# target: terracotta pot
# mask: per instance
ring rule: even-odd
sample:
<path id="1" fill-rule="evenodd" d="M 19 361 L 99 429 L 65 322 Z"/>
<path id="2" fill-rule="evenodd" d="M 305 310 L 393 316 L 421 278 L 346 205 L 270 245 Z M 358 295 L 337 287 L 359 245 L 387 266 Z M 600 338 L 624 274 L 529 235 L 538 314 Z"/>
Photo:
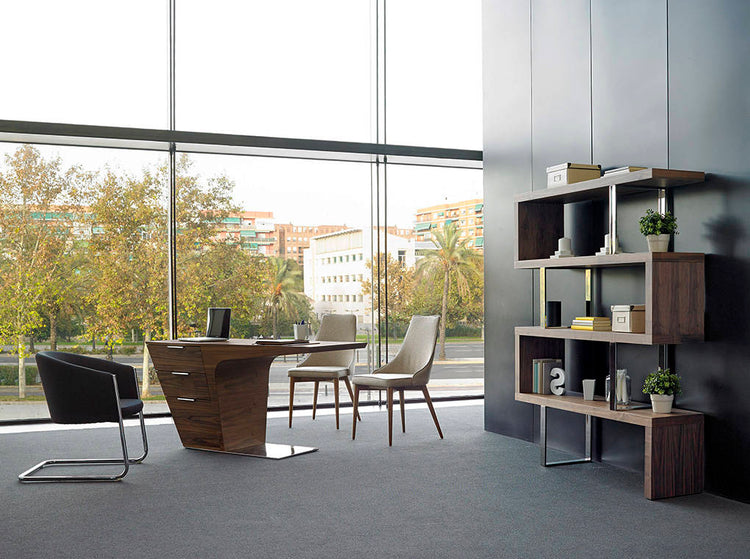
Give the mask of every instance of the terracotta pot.
<path id="1" fill-rule="evenodd" d="M 646 235 L 649 251 L 652 252 L 667 252 L 670 238 L 670 234 L 661 234 L 657 235 Z"/>
<path id="2" fill-rule="evenodd" d="M 671 413 L 674 395 L 651 394 L 650 397 L 651 397 L 652 409 L 654 413 Z"/>

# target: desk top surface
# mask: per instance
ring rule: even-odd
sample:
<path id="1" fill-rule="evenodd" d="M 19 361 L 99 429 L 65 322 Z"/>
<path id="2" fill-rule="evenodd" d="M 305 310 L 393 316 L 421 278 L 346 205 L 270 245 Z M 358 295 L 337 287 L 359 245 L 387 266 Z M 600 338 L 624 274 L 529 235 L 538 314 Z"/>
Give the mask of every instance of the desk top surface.
<path id="1" fill-rule="evenodd" d="M 226 341 L 206 342 L 197 342 L 177 340 L 148 341 L 149 346 L 176 348 L 199 348 L 204 352 L 238 353 L 253 356 L 261 356 L 312 353 L 327 351 L 358 349 L 366 347 L 366 342 L 342 342 L 332 341 L 294 342 L 294 340 L 285 340 L 286 343 L 263 344 L 254 339 L 230 339 Z"/>

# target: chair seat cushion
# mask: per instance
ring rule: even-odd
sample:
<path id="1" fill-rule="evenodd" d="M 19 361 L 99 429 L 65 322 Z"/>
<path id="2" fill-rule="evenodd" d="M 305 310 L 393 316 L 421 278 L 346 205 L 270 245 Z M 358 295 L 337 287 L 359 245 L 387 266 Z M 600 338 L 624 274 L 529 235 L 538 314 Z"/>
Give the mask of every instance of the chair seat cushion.
<path id="1" fill-rule="evenodd" d="M 307 366 L 289 369 L 288 374 L 289 377 L 300 378 L 311 378 L 330 379 L 343 378 L 349 375 L 349 370 L 347 367 L 327 366 Z"/>
<path id="2" fill-rule="evenodd" d="M 119 400 L 122 416 L 124 417 L 129 417 L 138 414 L 143 408 L 143 404 L 142 400 L 138 399 L 121 399 Z"/>
<path id="3" fill-rule="evenodd" d="M 357 375 L 352 377 L 352 383 L 356 385 L 380 388 L 389 388 L 408 387 L 415 386 L 413 376 L 406 374 L 378 373 L 366 375 Z"/>

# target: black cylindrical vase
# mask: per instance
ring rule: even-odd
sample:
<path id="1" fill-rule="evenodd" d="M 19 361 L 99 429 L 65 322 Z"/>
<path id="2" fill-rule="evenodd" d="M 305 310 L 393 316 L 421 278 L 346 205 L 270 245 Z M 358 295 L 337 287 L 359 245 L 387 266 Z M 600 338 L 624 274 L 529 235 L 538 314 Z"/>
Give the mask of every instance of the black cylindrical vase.
<path id="1" fill-rule="evenodd" d="M 546 304 L 546 327 L 557 327 L 561 326 L 561 301 L 548 301 Z"/>

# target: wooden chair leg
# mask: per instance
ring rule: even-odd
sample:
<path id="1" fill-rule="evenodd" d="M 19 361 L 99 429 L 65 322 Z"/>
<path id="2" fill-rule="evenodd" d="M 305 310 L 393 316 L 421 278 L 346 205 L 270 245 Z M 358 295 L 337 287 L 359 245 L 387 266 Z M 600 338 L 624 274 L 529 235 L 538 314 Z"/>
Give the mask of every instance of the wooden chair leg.
<path id="1" fill-rule="evenodd" d="M 294 396 L 295 382 L 294 378 L 290 378 L 289 391 L 290 391 L 289 408 L 289 428 L 292 428 L 292 422 L 293 404 Z"/>
<path id="2" fill-rule="evenodd" d="M 402 388 L 399 392 L 400 407 L 401 415 L 402 432 L 405 433 L 405 424 L 404 395 L 404 391 Z"/>
<path id="3" fill-rule="evenodd" d="M 442 439 L 444 438 L 434 409 L 433 404 L 426 386 L 422 386 L 422 391 L 432 416 L 440 437 Z"/>
<path id="4" fill-rule="evenodd" d="M 351 383 L 348 377 L 344 377 L 344 379 L 351 401 L 354 402 L 354 397 L 353 395 Z M 357 419 L 361 421 L 361 417 L 357 411 L 356 414 Z"/>
<path id="5" fill-rule="evenodd" d="M 335 415 L 336 429 L 339 430 L 339 379 L 337 378 L 333 380 L 334 390 L 335 411 Z"/>
<path id="6" fill-rule="evenodd" d="M 389 446 L 392 446 L 392 435 L 393 413 L 392 415 L 393 407 L 393 398 L 394 388 L 387 388 L 387 402 L 388 424 L 388 434 Z"/>
<path id="7" fill-rule="evenodd" d="M 357 417 L 359 416 L 358 411 L 359 390 L 360 390 L 359 386 L 355 384 L 354 388 L 354 392 L 352 400 L 353 404 L 353 413 L 352 436 L 352 440 L 355 440 L 356 435 L 356 431 Z"/>
<path id="8" fill-rule="evenodd" d="M 314 384 L 314 397 L 313 401 L 312 418 L 314 420 L 316 416 L 316 409 L 318 396 L 319 382 L 320 381 L 315 381 Z"/>

